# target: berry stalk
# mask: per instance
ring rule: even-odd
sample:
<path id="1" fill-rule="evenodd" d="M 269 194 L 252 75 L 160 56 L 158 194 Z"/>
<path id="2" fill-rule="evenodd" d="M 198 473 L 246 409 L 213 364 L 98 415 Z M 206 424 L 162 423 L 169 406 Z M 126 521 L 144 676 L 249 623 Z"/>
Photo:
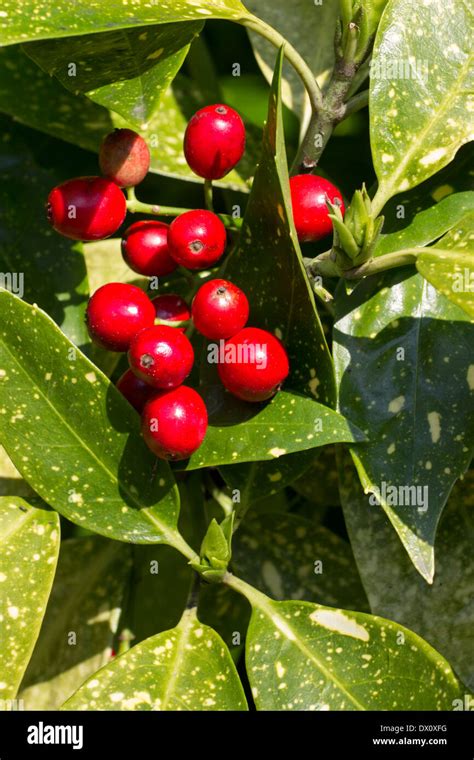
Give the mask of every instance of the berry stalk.
<path id="1" fill-rule="evenodd" d="M 148 214 L 156 216 L 166 216 L 177 217 L 191 210 L 186 208 L 166 206 L 155 204 L 150 204 L 142 202 L 137 199 L 133 188 L 127 188 L 127 210 L 131 213 L 139 213 Z M 226 228 L 237 231 L 241 228 L 243 219 L 239 218 L 235 218 L 230 215 L 224 214 L 216 214 L 220 219 Z"/>

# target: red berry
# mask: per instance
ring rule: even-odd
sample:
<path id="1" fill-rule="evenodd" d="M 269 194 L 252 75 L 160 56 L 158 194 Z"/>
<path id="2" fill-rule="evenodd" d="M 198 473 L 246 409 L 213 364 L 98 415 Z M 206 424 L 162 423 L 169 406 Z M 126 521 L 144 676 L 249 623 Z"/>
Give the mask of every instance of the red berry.
<path id="1" fill-rule="evenodd" d="M 96 240 L 106 238 L 115 233 L 125 219 L 126 213 L 126 202 L 124 194 L 115 183 L 101 177 L 81 177 L 66 181 L 53 189 L 48 196 L 47 211 L 49 221 L 55 230 L 66 237 L 78 240 Z"/>
<path id="2" fill-rule="evenodd" d="M 155 308 L 156 318 L 162 320 L 178 322 L 184 322 L 191 319 L 191 314 L 187 303 L 179 295 L 173 294 L 162 294 L 152 299 L 152 302 Z M 185 327 L 179 327 L 180 331 L 184 331 Z"/>
<path id="3" fill-rule="evenodd" d="M 131 405 L 140 413 L 141 413 L 147 401 L 156 394 L 156 390 L 151 386 L 136 376 L 131 369 L 127 369 L 115 384 L 117 388 Z"/>
<path id="4" fill-rule="evenodd" d="M 125 232 L 122 241 L 122 254 L 125 261 L 132 270 L 144 276 L 163 276 L 169 274 L 177 268 L 177 263 L 169 254 L 167 237 L 169 226 L 165 223 L 153 220 L 146 220 L 133 223 Z"/>
<path id="5" fill-rule="evenodd" d="M 184 141 L 184 151 L 187 162 L 193 171 L 199 176 L 209 180 L 220 179 L 230 172 L 240 160 L 244 152 L 245 146 L 245 125 L 237 112 L 228 106 L 221 104 L 215 104 L 203 108 L 193 115 L 187 126 Z"/>
<path id="6" fill-rule="evenodd" d="M 255 402 L 264 401 L 272 397 L 279 389 L 289 372 L 289 364 L 286 352 L 279 340 L 272 334 L 267 331 L 257 328 L 249 327 L 243 329 L 225 343 L 224 353 L 218 364 L 218 371 L 221 381 L 228 390 L 240 399 Z"/>
<path id="7" fill-rule="evenodd" d="M 154 324 L 155 312 L 153 305 L 147 295 L 139 288 L 130 284 L 118 283 L 110 283 L 101 287 L 93 294 L 88 303 L 86 315 L 88 330 L 93 341 L 104 348 L 113 351 L 127 351 L 133 337 L 140 331 Z"/>
<path id="8" fill-rule="evenodd" d="M 192 316 L 196 329 L 206 337 L 210 339 L 221 339 L 228 338 L 234 335 L 245 326 L 249 315 L 249 304 L 246 295 L 236 286 L 230 282 L 220 279 L 213 279 L 202 285 L 197 292 L 192 305 Z"/>
<path id="9" fill-rule="evenodd" d="M 149 448 L 161 459 L 178 460 L 187 458 L 199 448 L 205 436 L 207 428 L 207 411 L 203 399 L 196 391 L 186 386 L 181 386 L 172 390 L 160 392 L 145 405 L 142 417 L 142 434 Z"/>
<path id="10" fill-rule="evenodd" d="M 181 384 L 190 373 L 193 365 L 194 355 L 192 345 L 186 336 L 180 331 L 166 325 L 155 325 L 142 331 L 132 340 L 128 354 L 130 366 L 137 376 L 157 388 L 164 389 L 174 388 Z"/>
<path id="11" fill-rule="evenodd" d="M 298 237 L 301 242 L 316 242 L 331 233 L 333 228 L 326 202 L 326 195 L 333 204 L 339 203 L 343 215 L 345 210 L 341 193 L 334 185 L 327 180 L 319 176 L 307 174 L 294 176 L 290 180 L 290 187 L 294 222 Z"/>
<path id="12" fill-rule="evenodd" d="M 211 267 L 219 260 L 224 252 L 226 243 L 226 231 L 224 225 L 216 214 L 206 210 L 192 210 L 182 214 L 171 222 L 168 233 L 168 241 L 169 251 L 173 259 L 179 264 L 189 269 L 195 270 Z"/>
<path id="13" fill-rule="evenodd" d="M 101 145 L 99 153 L 99 163 L 101 171 L 105 176 L 121 187 L 130 187 L 139 184 L 145 177 L 148 172 L 150 164 L 150 152 L 144 139 L 131 129 L 116 129 L 105 137 Z"/>

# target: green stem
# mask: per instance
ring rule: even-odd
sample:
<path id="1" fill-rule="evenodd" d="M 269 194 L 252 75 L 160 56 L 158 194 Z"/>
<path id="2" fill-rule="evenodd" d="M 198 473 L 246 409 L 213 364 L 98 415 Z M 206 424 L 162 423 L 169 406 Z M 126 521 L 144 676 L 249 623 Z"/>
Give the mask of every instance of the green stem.
<path id="1" fill-rule="evenodd" d="M 313 73 L 308 65 L 294 47 L 278 32 L 259 18 L 253 16 L 242 18 L 241 23 L 248 28 L 256 32 L 271 42 L 275 47 L 279 48 L 284 47 L 284 55 L 299 75 L 304 85 L 309 97 L 313 112 L 317 112 L 321 109 L 323 100 L 321 91 Z"/>
<path id="2" fill-rule="evenodd" d="M 273 612 L 271 608 L 271 599 L 246 582 L 227 571 L 223 578 L 223 583 L 225 584 L 245 597 L 254 608 L 258 608 L 267 612 L 271 616 L 273 616 Z"/>
<path id="3" fill-rule="evenodd" d="M 127 204 L 127 210 L 131 213 L 140 213 L 161 216 L 171 216 L 176 217 L 191 210 L 189 208 L 173 207 L 154 204 L 148 204 L 140 201 L 134 197 L 129 197 Z M 230 215 L 224 214 L 217 214 L 227 229 L 231 229 L 239 231 L 242 224 L 241 218 L 234 218 Z"/>
<path id="4" fill-rule="evenodd" d="M 362 109 L 368 105 L 369 95 L 369 90 L 364 90 L 350 98 L 345 107 L 344 119 L 356 112 Z"/>
<path id="5" fill-rule="evenodd" d="M 184 327 L 186 328 L 189 324 L 189 320 L 185 320 L 177 321 L 156 318 L 154 322 L 155 325 L 161 325 L 173 327 L 177 328 Z"/>
<path id="6" fill-rule="evenodd" d="M 405 249 L 389 254 L 374 258 L 356 268 L 344 271 L 343 276 L 347 279 L 360 279 L 366 276 L 379 273 L 391 269 L 414 264 L 419 254 L 427 250 L 423 248 L 413 248 L 409 249 Z"/>
<path id="7" fill-rule="evenodd" d="M 331 251 L 328 251 L 313 259 L 305 258 L 303 259 L 307 272 L 310 277 L 320 276 L 335 277 L 341 276 L 340 270 L 331 256 Z"/>
<path id="8" fill-rule="evenodd" d="M 173 533 L 173 535 L 169 537 L 168 543 L 172 546 L 190 561 L 195 562 L 199 562 L 199 556 L 189 545 L 182 536 L 178 533 Z"/>
<path id="9" fill-rule="evenodd" d="M 212 212 L 214 211 L 213 200 L 213 187 L 212 180 L 205 179 L 204 184 L 204 191 L 205 205 L 206 209 Z"/>

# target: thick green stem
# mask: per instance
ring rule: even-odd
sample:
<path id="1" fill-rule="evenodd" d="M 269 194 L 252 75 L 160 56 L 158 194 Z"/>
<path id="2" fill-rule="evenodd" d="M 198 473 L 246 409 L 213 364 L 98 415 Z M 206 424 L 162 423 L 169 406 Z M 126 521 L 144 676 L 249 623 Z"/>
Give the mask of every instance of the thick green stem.
<path id="1" fill-rule="evenodd" d="M 225 584 L 245 597 L 254 608 L 258 608 L 265 611 L 270 615 L 272 614 L 271 605 L 271 599 L 246 582 L 227 571 L 223 578 L 223 583 Z"/>
<path id="2" fill-rule="evenodd" d="M 302 57 L 292 45 L 278 32 L 259 18 L 253 16 L 243 18 L 241 23 L 250 29 L 256 32 L 271 42 L 275 47 L 279 48 L 284 47 L 284 55 L 299 75 L 304 85 L 309 97 L 313 112 L 317 112 L 321 109 L 323 100 L 321 91 L 313 73 Z"/>

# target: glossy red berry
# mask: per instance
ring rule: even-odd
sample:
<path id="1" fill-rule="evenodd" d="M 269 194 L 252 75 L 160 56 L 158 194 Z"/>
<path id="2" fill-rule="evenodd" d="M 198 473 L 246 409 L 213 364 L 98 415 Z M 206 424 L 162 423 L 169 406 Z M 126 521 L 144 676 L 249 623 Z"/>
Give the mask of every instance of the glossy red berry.
<path id="1" fill-rule="evenodd" d="M 139 274 L 146 276 L 164 276 L 169 274 L 177 268 L 178 264 L 169 254 L 168 245 L 168 232 L 169 226 L 165 223 L 153 220 L 137 221 L 129 227 L 124 234 L 121 245 L 123 258 L 129 267 Z"/>
<path id="2" fill-rule="evenodd" d="M 138 333 L 132 341 L 128 354 L 130 366 L 137 376 L 157 388 L 164 389 L 174 388 L 181 384 L 190 373 L 194 362 L 194 354 L 192 346 L 187 337 L 180 331 L 166 325 L 155 325 Z"/>
<path id="3" fill-rule="evenodd" d="M 225 339 L 234 335 L 245 326 L 249 315 L 249 302 L 243 291 L 229 281 L 218 279 L 214 279 L 203 284 L 197 292 L 192 304 L 192 317 L 196 329 L 206 337 L 210 339 Z"/>
<path id="4" fill-rule="evenodd" d="M 319 176 L 308 174 L 293 176 L 290 180 L 290 187 L 294 221 L 298 237 L 301 242 L 315 242 L 325 237 L 333 231 L 332 223 L 326 203 L 326 195 L 333 204 L 339 203 L 343 215 L 345 210 L 342 196 L 338 188 L 327 180 Z"/>
<path id="5" fill-rule="evenodd" d="M 221 381 L 228 390 L 237 397 L 246 401 L 257 402 L 264 401 L 270 398 L 278 391 L 289 372 L 289 364 L 287 354 L 281 342 L 272 334 L 265 330 L 252 327 L 248 327 L 243 329 L 225 343 L 223 354 L 220 358 L 218 366 L 218 371 Z"/>
<path id="6" fill-rule="evenodd" d="M 192 117 L 187 126 L 184 141 L 184 151 L 187 162 L 193 171 L 199 176 L 209 180 L 220 179 L 230 172 L 240 160 L 244 152 L 245 146 L 245 126 L 239 114 L 227 105 L 215 104 L 201 109 Z"/>
<path id="7" fill-rule="evenodd" d="M 156 394 L 156 389 L 136 376 L 131 369 L 127 369 L 122 375 L 116 383 L 117 388 L 131 405 L 140 413 L 142 412 L 146 402 Z"/>
<path id="8" fill-rule="evenodd" d="M 155 317 L 155 310 L 148 296 L 139 288 L 130 284 L 118 283 L 110 283 L 101 287 L 92 295 L 87 306 L 86 319 L 89 333 L 93 341 L 104 348 L 113 351 L 127 351 L 133 337 L 142 330 L 153 325 Z"/>
<path id="9" fill-rule="evenodd" d="M 99 153 L 99 163 L 101 171 L 107 178 L 115 182 L 120 187 L 130 187 L 139 184 L 145 177 L 148 172 L 150 164 L 150 152 L 144 139 L 138 134 L 132 130 L 124 128 L 115 130 L 106 136 L 101 145 Z"/>
<path id="10" fill-rule="evenodd" d="M 47 211 L 48 219 L 55 230 L 66 237 L 78 240 L 96 240 L 106 238 L 114 234 L 124 221 L 126 214 L 126 202 L 124 194 L 115 183 L 101 177 L 82 177 L 66 181 L 53 189 L 48 196 Z"/>
<path id="11" fill-rule="evenodd" d="M 191 210 L 180 215 L 171 223 L 168 233 L 168 245 L 170 254 L 177 263 L 189 269 L 194 270 L 211 267 L 220 259 L 224 252 L 226 244 L 226 231 L 224 225 L 216 214 L 206 210 Z"/>
<path id="12" fill-rule="evenodd" d="M 151 299 L 155 308 L 156 318 L 160 320 L 164 320 L 172 322 L 188 322 L 191 318 L 191 313 L 187 304 L 179 295 L 173 294 L 163 294 Z M 185 331 L 185 327 L 178 327 L 181 331 Z"/>
<path id="13" fill-rule="evenodd" d="M 199 448 L 206 434 L 208 417 L 205 403 L 199 394 L 194 390 L 186 386 L 181 386 L 172 390 L 160 392 L 145 405 L 142 417 L 142 434 L 149 448 L 161 459 L 174 460 L 179 460 L 187 458 Z"/>

